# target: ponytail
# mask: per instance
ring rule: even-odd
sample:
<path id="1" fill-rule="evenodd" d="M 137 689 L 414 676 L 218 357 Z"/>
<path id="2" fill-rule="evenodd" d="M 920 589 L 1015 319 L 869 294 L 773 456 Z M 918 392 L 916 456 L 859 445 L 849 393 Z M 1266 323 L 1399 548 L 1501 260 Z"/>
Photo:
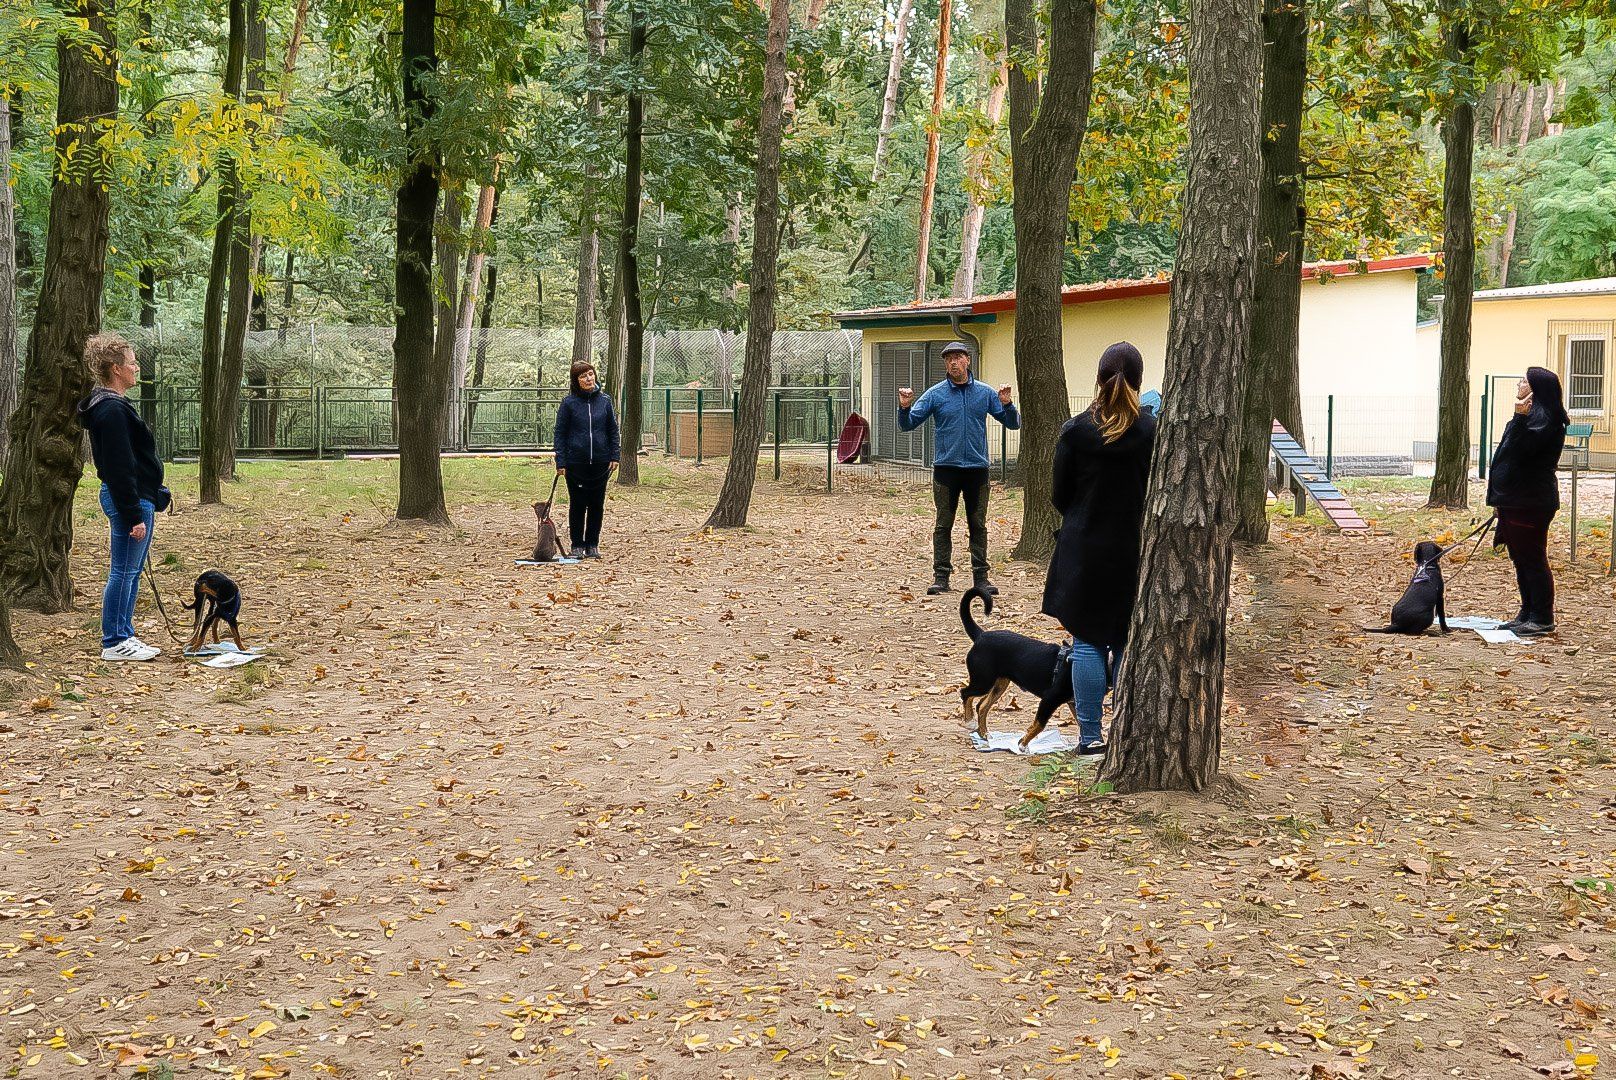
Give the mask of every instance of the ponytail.
<path id="1" fill-rule="evenodd" d="M 1114 442 L 1127 432 L 1137 420 L 1140 414 L 1140 404 L 1139 391 L 1120 373 L 1114 373 L 1100 382 L 1095 399 L 1091 406 L 1091 412 L 1105 444 Z"/>

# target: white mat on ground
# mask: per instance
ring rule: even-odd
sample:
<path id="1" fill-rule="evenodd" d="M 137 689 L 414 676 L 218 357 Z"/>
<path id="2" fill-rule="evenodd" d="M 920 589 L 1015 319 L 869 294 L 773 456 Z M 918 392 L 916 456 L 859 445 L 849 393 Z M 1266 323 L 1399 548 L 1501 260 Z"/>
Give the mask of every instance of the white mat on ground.
<path id="1" fill-rule="evenodd" d="M 1489 644 L 1508 643 L 1520 643 L 1524 640 L 1511 631 L 1502 628 L 1502 620 L 1483 617 L 1468 616 L 1447 619 L 1447 623 L 1450 628 L 1473 630 Z"/>
<path id="2" fill-rule="evenodd" d="M 186 650 L 185 656 L 200 660 L 203 666 L 222 669 L 242 666 L 263 658 L 263 653 L 252 650 L 240 650 L 232 643 L 223 642 L 204 646 L 198 650 Z"/>
<path id="3" fill-rule="evenodd" d="M 1076 750 L 1079 744 L 1076 739 L 1068 736 L 1054 723 L 1050 723 L 1030 744 L 1026 752 L 1028 756 Z M 983 740 L 974 729 L 969 729 L 968 734 L 973 747 L 980 752 L 1003 751 L 1020 754 L 1019 743 L 1025 732 L 990 731 L 987 740 Z"/>
<path id="4" fill-rule="evenodd" d="M 559 558 L 548 562 L 544 562 L 528 559 L 516 559 L 515 564 L 519 566 L 537 566 L 560 565 L 570 565 L 579 563 L 581 559 L 568 557 L 570 558 Z"/>

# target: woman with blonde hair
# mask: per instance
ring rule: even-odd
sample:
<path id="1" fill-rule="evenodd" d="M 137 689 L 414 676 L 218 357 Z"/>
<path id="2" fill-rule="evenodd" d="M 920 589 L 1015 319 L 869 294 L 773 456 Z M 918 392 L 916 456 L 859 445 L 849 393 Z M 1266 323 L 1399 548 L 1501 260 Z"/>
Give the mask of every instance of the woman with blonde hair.
<path id="1" fill-rule="evenodd" d="M 77 409 L 84 427 L 88 431 L 95 468 L 102 482 L 98 498 L 111 526 L 109 571 L 102 604 L 102 659 L 110 661 L 148 661 L 159 655 L 160 649 L 144 644 L 134 633 L 132 622 L 143 567 L 152 537 L 156 514 L 171 502 L 153 434 L 124 394 L 139 383 L 140 371 L 135 352 L 127 340 L 113 333 L 98 333 L 88 338 L 83 356 L 96 387 Z"/>
<path id="2" fill-rule="evenodd" d="M 1046 583 L 1042 611 L 1056 618 L 1072 637 L 1071 666 L 1081 754 L 1105 752 L 1101 720 L 1102 703 L 1122 655 L 1138 583 L 1141 526 L 1156 428 L 1155 413 L 1141 410 L 1139 393 L 1143 371 L 1142 356 L 1134 345 L 1121 341 L 1108 347 L 1100 358 L 1096 396 L 1090 408 L 1069 421 L 1060 434 L 1054 453 L 1052 502 L 1063 517 Z"/>

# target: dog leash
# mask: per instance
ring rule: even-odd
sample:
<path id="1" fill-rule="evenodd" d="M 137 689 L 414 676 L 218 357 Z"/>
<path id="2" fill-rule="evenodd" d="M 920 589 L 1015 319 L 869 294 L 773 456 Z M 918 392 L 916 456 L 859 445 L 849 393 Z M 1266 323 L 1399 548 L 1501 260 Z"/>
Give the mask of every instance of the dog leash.
<path id="1" fill-rule="evenodd" d="M 1459 567 L 1447 581 L 1450 585 L 1474 560 L 1475 556 L 1486 537 L 1486 530 L 1495 523 L 1497 516 L 1495 513 L 1465 536 L 1447 547 L 1440 550 L 1437 556 L 1423 566 L 1438 562 L 1441 558 L 1468 542 L 1475 536 L 1475 542 L 1467 556 L 1466 562 Z"/>
<path id="2" fill-rule="evenodd" d="M 179 637 L 173 627 L 172 621 L 165 608 L 155 578 L 155 574 L 150 559 L 150 544 L 145 554 L 145 572 L 153 594 L 155 602 L 172 642 L 177 645 L 185 644 L 187 640 Z"/>

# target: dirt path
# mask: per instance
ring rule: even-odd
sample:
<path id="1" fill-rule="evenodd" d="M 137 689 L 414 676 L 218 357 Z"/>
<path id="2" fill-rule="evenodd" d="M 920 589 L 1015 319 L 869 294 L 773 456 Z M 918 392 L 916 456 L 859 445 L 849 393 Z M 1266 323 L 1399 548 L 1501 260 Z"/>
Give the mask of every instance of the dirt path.
<path id="1" fill-rule="evenodd" d="M 512 493 L 457 507 L 455 535 L 418 534 L 381 525 L 382 465 L 333 502 L 306 499 L 319 467 L 284 468 L 241 493 L 247 512 L 189 513 L 164 522 L 158 550 L 199 553 L 160 575 L 175 596 L 213 550 L 247 583 L 249 637 L 274 642 L 279 659 L 231 675 L 173 662 L 111 672 L 88 655 L 93 611 L 20 621 L 19 636 L 44 654 L 31 678 L 0 683 L 0 1070 L 29 1078 L 117 1074 L 437 1078 L 502 1074 L 569 1077 L 1523 1077 L 1593 1075 L 1616 1064 L 1610 882 L 1616 877 L 1616 591 L 1590 568 L 1561 573 L 1563 634 L 1531 647 L 1488 647 L 1472 634 L 1410 641 L 1361 636 L 1406 578 L 1405 539 L 1343 540 L 1298 523 L 1285 541 L 1239 567 L 1223 772 L 1233 783 L 1213 796 L 1127 799 L 1087 793 L 1090 764 L 1029 778 L 1028 760 L 970 751 L 955 712 L 963 646 L 954 604 L 914 595 L 924 578 L 930 519 L 918 494 L 818 494 L 765 487 L 752 530 L 720 538 L 692 533 L 719 477 L 710 469 L 610 506 L 602 564 L 523 571 L 510 560 L 530 539 L 530 515 Z M 1050 635 L 1036 611 L 1041 574 L 1015 566 L 1000 572 L 1002 624 Z M 1455 586 L 1460 598 L 1506 595 L 1508 563 L 1483 558 Z M 1007 551 L 1014 504 L 999 498 L 994 550 Z M 79 575 L 96 574 L 100 533 L 84 530 Z M 1413 513 L 1387 518 L 1410 535 L 1426 524 Z"/>

